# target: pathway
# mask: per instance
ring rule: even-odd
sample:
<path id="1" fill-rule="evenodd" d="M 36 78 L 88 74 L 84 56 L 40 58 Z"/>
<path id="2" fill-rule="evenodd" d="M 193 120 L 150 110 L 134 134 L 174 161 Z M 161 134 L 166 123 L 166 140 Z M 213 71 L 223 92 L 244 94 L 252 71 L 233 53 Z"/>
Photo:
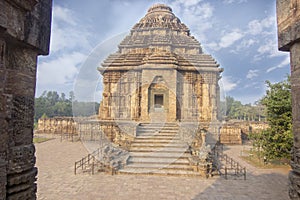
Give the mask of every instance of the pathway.
<path id="1" fill-rule="evenodd" d="M 37 185 L 38 183 L 38 199 L 63 200 L 73 199 L 77 200 L 90 199 L 141 199 L 145 200 L 150 199 L 181 199 L 222 200 L 238 200 L 243 199 L 248 200 L 255 199 L 288 199 L 288 191 L 287 170 L 257 170 L 254 174 L 253 167 L 248 174 L 247 180 L 227 180 L 219 177 L 204 179 L 197 177 L 180 177 L 158 176 L 136 175 L 116 175 L 98 174 L 94 175 L 84 174 L 74 175 L 73 169 L 75 161 L 88 154 L 84 147 L 80 142 L 69 142 L 65 141 L 61 142 L 58 138 L 42 143 L 36 144 L 36 152 L 37 162 L 36 164 L 39 169 Z M 229 147 L 226 153 L 235 159 L 240 152 L 239 147 Z"/>

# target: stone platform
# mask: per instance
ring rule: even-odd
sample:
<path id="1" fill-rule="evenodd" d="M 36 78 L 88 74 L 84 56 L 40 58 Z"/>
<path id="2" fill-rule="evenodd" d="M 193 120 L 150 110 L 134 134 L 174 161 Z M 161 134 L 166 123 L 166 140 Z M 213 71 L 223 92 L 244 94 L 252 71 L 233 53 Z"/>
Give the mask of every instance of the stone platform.
<path id="1" fill-rule="evenodd" d="M 224 149 L 226 153 L 243 164 L 248 169 L 247 180 L 227 180 L 217 177 L 208 179 L 197 177 L 150 176 L 138 175 L 112 175 L 102 174 L 94 175 L 84 174 L 74 175 L 73 169 L 74 165 L 74 161 L 79 159 L 88 153 L 81 142 L 62 142 L 58 139 L 54 139 L 43 143 L 36 144 L 37 167 L 39 168 L 38 179 L 38 191 L 37 195 L 39 200 L 54 199 L 58 200 L 73 199 L 142 199 L 178 199 L 182 200 L 187 199 L 216 200 L 214 199 L 231 200 L 272 199 L 277 200 L 288 199 L 288 190 L 287 169 L 258 169 L 250 166 L 246 163 L 239 159 L 240 151 L 244 148 L 241 146 L 226 146 Z"/>

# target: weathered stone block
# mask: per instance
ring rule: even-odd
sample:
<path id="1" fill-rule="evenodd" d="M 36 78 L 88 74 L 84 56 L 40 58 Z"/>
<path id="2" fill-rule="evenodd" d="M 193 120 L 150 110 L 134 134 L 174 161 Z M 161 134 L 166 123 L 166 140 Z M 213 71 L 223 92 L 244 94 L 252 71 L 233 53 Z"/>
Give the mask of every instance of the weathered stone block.
<path id="1" fill-rule="evenodd" d="M 280 50 L 285 51 L 289 51 L 291 47 L 300 37 L 300 12 L 299 8 L 300 2 L 299 0 L 277 0 L 277 13 L 278 35 L 278 45 Z"/>

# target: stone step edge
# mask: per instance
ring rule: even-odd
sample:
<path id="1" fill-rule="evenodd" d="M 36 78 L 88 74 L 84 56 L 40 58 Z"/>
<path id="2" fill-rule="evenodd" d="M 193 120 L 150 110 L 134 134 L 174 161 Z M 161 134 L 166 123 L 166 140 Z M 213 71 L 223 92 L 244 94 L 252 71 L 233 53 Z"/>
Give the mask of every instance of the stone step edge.
<path id="1" fill-rule="evenodd" d="M 173 159 L 168 161 L 163 160 L 151 159 L 143 158 L 141 159 L 128 159 L 127 161 L 127 165 L 134 164 L 146 164 L 150 165 L 154 164 L 169 165 L 173 164 L 180 165 L 186 165 L 190 166 L 190 164 L 189 160 L 185 159 L 187 160 L 182 159 L 182 160 Z"/>
<path id="2" fill-rule="evenodd" d="M 160 151 L 148 149 L 132 149 L 128 152 L 135 152 L 133 153 L 139 152 L 144 153 L 142 152 L 155 153 L 190 153 L 189 151 L 185 151 L 167 150 Z"/>
<path id="3" fill-rule="evenodd" d="M 154 166 L 148 165 L 149 166 L 137 165 L 131 164 L 126 166 L 122 169 L 141 169 L 146 170 L 148 169 L 149 171 L 158 170 L 166 170 L 170 171 L 174 170 L 189 171 L 194 171 L 194 169 L 190 166 L 180 165 L 182 166 L 178 165 L 162 166 L 152 165 Z"/>
<path id="4" fill-rule="evenodd" d="M 118 173 L 116 174 L 122 174 L 143 175 L 147 175 L 152 176 L 150 175 L 167 176 L 175 176 L 192 177 L 201 177 L 205 178 L 205 176 L 202 176 L 200 173 L 187 171 L 179 172 L 179 174 L 177 170 L 177 172 L 164 171 L 160 170 L 155 172 L 151 171 L 153 172 L 139 171 L 140 172 L 135 171 L 131 171 L 120 170 L 116 172 Z M 191 173 L 188 173 L 189 172 Z"/>

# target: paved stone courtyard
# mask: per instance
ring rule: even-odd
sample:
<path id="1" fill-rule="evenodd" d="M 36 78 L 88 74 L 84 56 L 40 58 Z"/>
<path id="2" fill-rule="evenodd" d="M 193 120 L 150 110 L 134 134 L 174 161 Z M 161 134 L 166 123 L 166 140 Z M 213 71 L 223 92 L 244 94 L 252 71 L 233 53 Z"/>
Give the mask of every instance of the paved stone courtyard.
<path id="1" fill-rule="evenodd" d="M 37 160 L 36 165 L 39 169 L 37 185 L 38 183 L 38 199 L 51 199 L 55 200 L 64 199 L 130 199 L 190 199 L 213 200 L 267 199 L 277 199 L 281 200 L 288 199 L 288 190 L 287 169 L 258 169 L 249 165 L 238 158 L 243 147 L 239 146 L 233 146 L 224 149 L 226 153 L 247 167 L 248 170 L 246 182 L 242 179 L 236 180 L 231 179 L 226 181 L 224 178 L 216 177 L 207 179 L 195 178 L 159 176 L 114 175 L 100 174 L 93 175 L 85 174 L 74 175 L 74 162 L 80 159 L 88 153 L 83 145 L 79 142 L 70 142 L 55 139 L 42 143 L 36 144 L 36 154 Z"/>

